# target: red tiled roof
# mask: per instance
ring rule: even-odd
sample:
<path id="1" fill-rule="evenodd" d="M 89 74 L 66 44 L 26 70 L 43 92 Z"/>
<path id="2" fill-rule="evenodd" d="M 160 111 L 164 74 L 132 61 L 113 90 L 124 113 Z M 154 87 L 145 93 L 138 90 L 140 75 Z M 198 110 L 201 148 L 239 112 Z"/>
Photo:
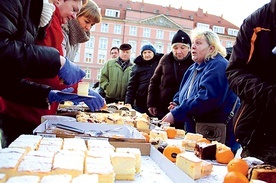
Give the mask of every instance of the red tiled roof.
<path id="1" fill-rule="evenodd" d="M 147 3 L 128 0 L 94 0 L 102 10 L 104 13 L 105 9 L 113 9 L 123 11 L 121 10 L 141 11 L 149 13 L 157 14 L 163 14 L 169 17 L 181 17 L 185 19 L 189 19 L 193 18 L 194 20 L 195 26 L 197 22 L 208 24 L 209 24 L 211 28 L 213 25 L 220 26 L 227 28 L 239 29 L 239 27 L 238 27 L 232 23 L 224 19 L 223 17 L 206 13 L 207 12 L 203 12 L 203 9 L 198 9 L 197 11 L 185 10 L 185 7 L 179 7 L 179 9 L 173 7 L 167 6 L 163 6 Z M 120 18 L 124 18 L 122 12 Z M 103 13 L 101 14 L 104 15 Z"/>

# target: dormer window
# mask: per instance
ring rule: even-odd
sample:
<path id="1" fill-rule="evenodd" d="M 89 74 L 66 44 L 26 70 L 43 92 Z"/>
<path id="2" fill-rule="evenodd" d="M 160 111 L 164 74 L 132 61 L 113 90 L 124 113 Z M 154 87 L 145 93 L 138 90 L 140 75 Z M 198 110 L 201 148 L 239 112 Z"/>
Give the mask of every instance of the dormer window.
<path id="1" fill-rule="evenodd" d="M 238 30 L 236 29 L 228 28 L 228 35 L 235 36 L 237 36 L 238 32 Z"/>
<path id="2" fill-rule="evenodd" d="M 225 28 L 220 26 L 213 26 L 213 31 L 220 34 L 224 34 L 225 30 Z"/>
<path id="3" fill-rule="evenodd" d="M 119 10 L 107 9 L 105 11 L 105 16 L 119 18 L 120 16 L 120 11 Z"/>

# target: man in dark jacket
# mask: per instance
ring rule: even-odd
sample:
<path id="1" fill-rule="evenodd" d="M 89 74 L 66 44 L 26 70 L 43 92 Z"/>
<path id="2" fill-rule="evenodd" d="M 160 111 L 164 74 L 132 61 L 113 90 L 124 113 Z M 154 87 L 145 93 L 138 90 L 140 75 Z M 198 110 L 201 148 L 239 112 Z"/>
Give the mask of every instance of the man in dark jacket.
<path id="1" fill-rule="evenodd" d="M 168 107 L 170 103 L 173 99 L 173 97 L 178 90 L 184 74 L 190 65 L 194 63 L 191 58 L 190 50 L 191 44 L 190 36 L 180 29 L 174 36 L 172 40 L 172 51 L 168 54 L 164 55 L 161 59 L 150 81 L 149 89 L 148 91 L 147 106 L 150 114 L 157 117 L 161 119 L 169 112 Z M 184 125 L 180 125 L 182 126 L 176 127 L 182 129 Z"/>
<path id="2" fill-rule="evenodd" d="M 252 156 L 260 159 L 269 164 L 276 165 L 276 139 L 275 126 L 276 118 L 275 114 L 276 110 L 276 92 L 275 88 L 276 84 L 276 74 L 275 70 L 276 66 L 276 27 L 275 29 L 276 21 L 276 0 L 270 0 L 272 1 L 254 12 L 244 20 L 237 37 L 226 73 L 232 89 L 238 95 L 242 102 L 242 104 L 234 119 L 234 130 L 237 141 L 242 145 L 243 149 L 241 156 L 243 157 Z"/>

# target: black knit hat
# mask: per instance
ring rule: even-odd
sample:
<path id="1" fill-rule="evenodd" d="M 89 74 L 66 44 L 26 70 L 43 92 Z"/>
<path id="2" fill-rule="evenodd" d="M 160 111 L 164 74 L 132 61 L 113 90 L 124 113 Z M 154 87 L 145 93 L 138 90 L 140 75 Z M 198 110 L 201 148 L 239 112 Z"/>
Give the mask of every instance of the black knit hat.
<path id="1" fill-rule="evenodd" d="M 132 47 L 130 44 L 124 43 L 122 44 L 121 45 L 119 49 L 122 50 L 130 50 Z"/>
<path id="2" fill-rule="evenodd" d="M 174 36 L 172 40 L 172 45 L 175 43 L 180 43 L 189 44 L 191 47 L 191 41 L 189 35 L 184 32 L 185 31 L 179 30 L 178 31 Z"/>
<path id="3" fill-rule="evenodd" d="M 156 49 L 152 46 L 154 45 L 148 44 L 144 45 L 141 49 L 141 53 L 142 55 L 143 51 L 147 50 L 151 50 L 155 55 L 156 51 Z"/>

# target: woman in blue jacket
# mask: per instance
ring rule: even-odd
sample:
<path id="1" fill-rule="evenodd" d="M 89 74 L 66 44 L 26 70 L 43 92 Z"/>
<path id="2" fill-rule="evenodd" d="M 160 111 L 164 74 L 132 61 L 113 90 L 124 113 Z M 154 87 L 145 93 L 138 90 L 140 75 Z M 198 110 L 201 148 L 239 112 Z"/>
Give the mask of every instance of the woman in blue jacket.
<path id="1" fill-rule="evenodd" d="M 195 63 L 189 67 L 184 76 L 179 91 L 175 95 L 173 101 L 169 106 L 170 112 L 164 117 L 163 121 L 174 123 L 181 123 L 187 132 L 196 132 L 196 122 L 223 123 L 227 120 L 230 112 L 235 104 L 237 97 L 229 88 L 229 85 L 225 74 L 225 70 L 227 65 L 227 61 L 224 57 L 227 55 L 226 50 L 221 44 L 218 35 L 210 30 L 194 30 L 191 36 L 192 40 L 191 52 L 192 58 Z M 231 121 L 227 125 L 226 141 L 225 144 L 231 147 L 233 151 L 237 150 L 239 146 L 235 141 L 233 133 L 233 127 Z"/>

